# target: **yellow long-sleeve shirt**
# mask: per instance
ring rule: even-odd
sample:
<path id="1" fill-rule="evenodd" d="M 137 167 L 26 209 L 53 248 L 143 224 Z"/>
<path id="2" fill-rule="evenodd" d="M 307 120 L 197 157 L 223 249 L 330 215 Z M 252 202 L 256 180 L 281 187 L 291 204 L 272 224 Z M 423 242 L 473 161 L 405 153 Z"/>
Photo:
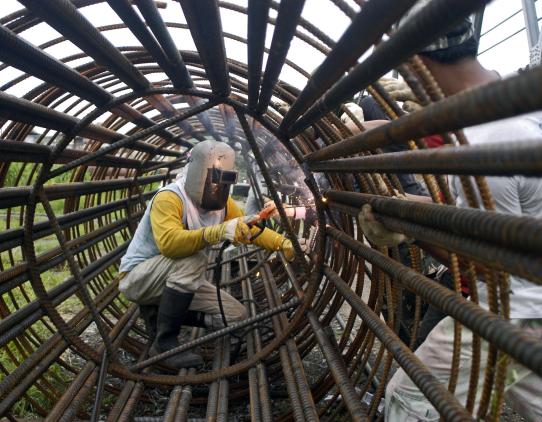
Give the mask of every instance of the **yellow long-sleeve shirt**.
<path id="1" fill-rule="evenodd" d="M 206 246 L 203 236 L 203 228 L 192 230 L 186 230 L 182 222 L 183 208 L 183 203 L 176 193 L 169 191 L 162 191 L 155 196 L 150 213 L 151 224 L 155 241 L 162 255 L 171 258 L 180 258 L 190 256 L 202 249 Z M 282 243 L 284 237 L 269 229 L 265 229 L 263 233 L 254 240 L 254 244 L 268 250 L 278 250 Z M 225 221 L 245 215 L 244 213 L 230 196 L 227 200 Z M 254 232 L 258 233 L 259 229 L 255 227 Z"/>

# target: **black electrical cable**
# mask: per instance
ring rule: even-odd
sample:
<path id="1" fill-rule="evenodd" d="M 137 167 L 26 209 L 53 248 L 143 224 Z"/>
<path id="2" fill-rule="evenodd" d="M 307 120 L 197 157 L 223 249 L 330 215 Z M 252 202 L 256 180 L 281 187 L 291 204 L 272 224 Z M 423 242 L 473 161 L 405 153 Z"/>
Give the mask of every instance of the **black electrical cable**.
<path id="1" fill-rule="evenodd" d="M 224 327 L 227 327 L 228 325 L 223 306 L 221 295 L 221 273 L 219 270 L 221 266 L 223 258 L 223 254 L 225 250 L 232 243 L 228 240 L 224 241 L 219 250 L 217 256 L 215 260 L 215 269 L 213 273 L 213 280 L 216 287 L 217 302 L 218 302 L 222 320 Z M 258 233 L 251 237 L 251 241 L 255 239 L 262 234 L 266 227 L 266 223 L 264 219 L 264 221 L 254 224 L 257 227 L 261 229 Z M 241 341 L 241 337 L 234 334 L 231 334 L 237 338 Z"/>
<path id="2" fill-rule="evenodd" d="M 228 326 L 223 306 L 221 295 L 221 273 L 220 269 L 223 257 L 224 250 L 232 243 L 228 240 L 224 241 L 219 250 L 217 256 L 215 260 L 215 269 L 213 273 L 213 277 L 216 288 L 217 299 L 224 327 Z"/>

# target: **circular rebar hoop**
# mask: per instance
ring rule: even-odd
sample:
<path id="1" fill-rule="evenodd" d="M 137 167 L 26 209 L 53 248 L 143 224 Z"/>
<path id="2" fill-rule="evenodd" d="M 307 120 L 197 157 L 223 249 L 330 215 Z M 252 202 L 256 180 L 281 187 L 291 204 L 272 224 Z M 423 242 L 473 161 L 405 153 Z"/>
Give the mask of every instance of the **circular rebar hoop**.
<path id="1" fill-rule="evenodd" d="M 541 178 L 542 146 L 532 141 L 470 146 L 461 129 L 542 109 L 542 68 L 531 68 L 516 76 L 446 98 L 422 60 L 413 54 L 488 1 L 468 0 L 435 0 L 399 30 L 392 30 L 415 0 L 328 1 L 322 11 L 329 20 L 308 19 L 311 1 L 249 1 L 247 7 L 225 1 L 71 0 L 18 0 L 25 8 L 0 18 L 0 129 L 0 206 L 4 223 L 0 232 L 0 415 L 12 420 L 27 415 L 25 408 L 50 419 L 186 420 L 190 407 L 206 405 L 208 418 L 226 421 L 232 406 L 248 407 L 253 421 L 340 419 L 365 421 L 381 418 L 386 383 L 399 365 L 446 421 L 500 416 L 508 365 L 517 363 L 542 376 L 542 344 L 510 322 L 509 274 L 535 286 L 541 284 L 542 224 L 539 217 L 497 213 L 486 176 Z M 151 198 L 187 164 L 191 147 L 206 138 L 229 143 L 240 155 L 239 165 L 260 205 L 264 205 L 264 184 L 278 209 L 278 230 L 291 239 L 297 258 L 289 264 L 283 254 L 240 248 L 207 270 L 220 272 L 221 284 L 244 305 L 250 318 L 213 333 L 193 331 L 190 342 L 150 359 L 148 334 L 141 327 L 138 308 L 119 293 L 118 265 Z M 425 310 L 429 304 L 454 318 L 449 380 L 442 384 L 415 351 Z M 372 246 L 357 220 L 364 204 L 370 204 L 377 219 L 389 230 L 400 232 L 419 243 L 389 248 Z M 369 131 L 345 103 L 357 95 L 366 89 L 392 121 Z M 409 114 L 377 80 L 397 68 L 423 108 Z M 202 345 L 208 366 L 165 374 L 162 359 Z M 420 173 L 434 204 L 394 198 L 404 194 L 401 175 Z M 440 258 L 449 268 L 455 291 L 445 289 L 427 276 Z M 457 175 L 470 207 L 457 208 L 445 176 Z M 145 406 L 155 390 L 171 398 L 159 417 Z M 466 371 L 460 358 L 468 328 L 472 333 L 472 366 Z M 311 208 L 312 220 L 296 221 L 287 216 L 287 205 Z M 488 283 L 490 312 L 478 306 L 478 279 Z M 90 8 L 111 14 L 120 22 L 97 27 Z M 247 26 L 246 37 L 222 30 L 231 17 Z M 315 70 L 304 63 L 298 49 L 307 50 L 321 61 Z M 425 136 L 440 134 L 447 148 L 428 149 Z M 25 37 L 46 27 L 60 34 L 49 40 Z M 136 42 L 114 44 L 114 35 L 129 33 Z M 345 27 L 339 39 L 330 35 L 335 20 Z M 299 237 L 307 236 L 313 250 L 304 255 Z M 455 397 L 458 384 L 469 385 L 466 397 Z M 191 38 L 196 50 L 183 50 L 185 38 Z M 268 49 L 265 42 L 268 29 L 273 33 Z M 362 61 L 357 60 L 376 44 L 376 48 Z M 401 144 L 403 151 L 382 153 Z M 470 299 L 461 296 L 468 284 Z M 481 339 L 489 343 L 487 357 Z"/>

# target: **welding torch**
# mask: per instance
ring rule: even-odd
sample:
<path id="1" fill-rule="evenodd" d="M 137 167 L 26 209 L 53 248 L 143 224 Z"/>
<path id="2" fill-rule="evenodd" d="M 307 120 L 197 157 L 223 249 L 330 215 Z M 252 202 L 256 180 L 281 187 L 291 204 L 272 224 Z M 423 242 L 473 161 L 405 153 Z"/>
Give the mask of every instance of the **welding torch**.
<path id="1" fill-rule="evenodd" d="M 279 216 L 276 204 L 272 201 L 270 201 L 256 214 L 245 217 L 245 223 L 250 226 L 256 226 L 261 228 L 261 232 L 265 227 L 265 222 L 271 218 Z M 310 205 L 304 206 L 284 205 L 284 209 L 287 217 L 291 217 L 294 219 L 305 219 L 308 224 L 312 225 L 316 219 L 316 213 L 313 206 Z M 260 231 L 257 236 L 261 233 Z"/>

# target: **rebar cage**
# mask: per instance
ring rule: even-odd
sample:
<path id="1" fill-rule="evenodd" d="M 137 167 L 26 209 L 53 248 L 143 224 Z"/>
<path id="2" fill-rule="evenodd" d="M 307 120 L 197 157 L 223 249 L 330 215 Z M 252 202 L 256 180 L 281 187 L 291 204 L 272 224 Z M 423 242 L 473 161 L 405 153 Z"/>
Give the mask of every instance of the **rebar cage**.
<path id="1" fill-rule="evenodd" d="M 542 109 L 542 71 L 538 66 L 498 82 L 446 98 L 415 52 L 463 18 L 482 8 L 489 0 L 434 0 L 404 27 L 392 28 L 416 0 L 330 0 L 326 6 L 350 21 L 335 40 L 302 15 L 303 9 L 320 7 L 323 2 L 298 0 L 234 2 L 191 0 L 164 2 L 148 0 L 18 0 L 24 9 L 1 18 L 0 71 L 18 69 L 17 77 L 1 80 L 0 201 L 2 211 L 0 292 L 0 414 L 12 421 L 26 412 L 53 420 L 186 420 L 193 407 L 206 407 L 207 420 L 230 420 L 229 411 L 239 403 L 249 406 L 250 420 L 373 420 L 382 417 L 381 403 L 389 377 L 400 366 L 427 397 L 445 420 L 498 419 L 502 409 L 507 365 L 512 359 L 542 376 L 542 344 L 506 320 L 509 303 L 507 274 L 515 274 L 537 284 L 542 282 L 542 224 L 538 219 L 496 213 L 484 175 L 541 177 L 542 147 L 539 142 L 502 143 L 491 147 L 471 147 L 460 129 Z M 245 163 L 250 183 L 257 177 L 248 163 L 255 162 L 282 217 L 277 227 L 293 240 L 298 258 L 290 265 L 283 256 L 241 247 L 208 271 L 220 271 L 222 284 L 245 303 L 250 319 L 210 334 L 196 329 L 176 352 L 200 346 L 214 358 L 201 370 L 183 370 L 176 375 L 160 373 L 160 357 L 150 358 L 138 307 L 118 294 L 118 265 L 149 199 L 185 165 L 190 147 L 207 138 L 231 143 Z M 443 385 L 412 352 L 424 304 L 431 304 L 455 319 L 451 382 Z M 370 204 L 377 218 L 389 229 L 448 251 L 456 291 L 447 289 L 426 276 L 418 242 L 392 248 L 372 246 L 365 240 L 357 220 L 362 205 Z M 342 103 L 366 89 L 392 119 L 385 126 L 355 134 L 337 117 L 336 110 L 347 113 L 357 126 L 361 124 Z M 377 81 L 380 77 L 396 68 L 424 107 L 407 114 Z M 302 189 L 318 211 L 314 228 L 287 219 L 282 200 L 299 201 L 302 196 L 283 193 L 286 185 Z M 472 369 L 467 404 L 457 402 L 454 392 L 463 336 L 473 331 Z M 396 174 L 421 173 L 434 203 L 421 204 L 393 198 L 402 191 Z M 105 2 L 123 22 L 96 28 L 85 16 L 86 8 Z M 321 54 L 322 63 L 311 74 L 288 51 L 294 41 Z M 456 208 L 444 175 L 460 175 L 470 208 Z M 237 13 L 247 37 L 222 31 L 222 13 Z M 490 312 L 476 305 L 476 279 L 483 277 L 492 296 Z M 45 26 L 55 29 L 60 35 L 38 46 L 23 36 Z M 135 45 L 116 45 L 104 35 L 123 29 L 132 32 Z M 225 42 L 237 42 L 246 52 L 247 62 L 227 58 Z M 298 73 L 307 83 L 303 90 L 279 79 L 285 69 Z M 440 133 L 448 147 L 429 151 L 423 137 Z M 159 414 L 148 410 L 155 391 L 169 399 Z M 176 9 L 186 23 L 164 21 L 161 12 L 165 6 Z M 51 48 L 58 52 L 68 42 L 81 52 L 59 59 L 48 53 Z M 306 374 L 309 356 L 320 353 L 322 366 L 316 375 Z M 309 259 L 303 256 L 296 236 L 314 239 Z M 394 144 L 408 145 L 410 151 L 382 154 L 380 148 Z M 460 294 L 461 273 L 472 288 L 470 301 Z M 34 79 L 39 79 L 23 96 L 8 93 Z M 196 50 L 183 49 L 179 34 L 192 39 Z M 272 32 L 269 48 L 265 44 L 267 30 Z M 325 178 L 326 189 L 313 175 Z M 487 370 L 479 372 L 482 357 Z M 487 358 L 480 352 L 488 344 Z M 238 345 L 237 357 L 229 354 Z"/>

